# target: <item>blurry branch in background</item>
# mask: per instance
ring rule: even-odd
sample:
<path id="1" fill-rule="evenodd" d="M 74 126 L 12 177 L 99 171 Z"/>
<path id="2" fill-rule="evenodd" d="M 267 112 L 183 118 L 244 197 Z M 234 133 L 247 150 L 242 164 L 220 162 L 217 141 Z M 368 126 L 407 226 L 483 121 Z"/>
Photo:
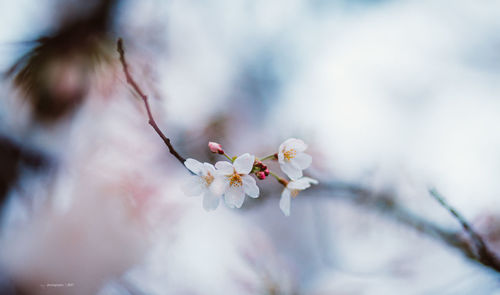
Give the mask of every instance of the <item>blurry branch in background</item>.
<path id="1" fill-rule="evenodd" d="M 168 148 L 170 153 L 184 166 L 185 159 L 177 152 L 171 143 L 170 139 L 164 134 L 158 126 L 152 114 L 148 100 L 148 98 L 141 89 L 136 82 L 132 77 L 130 73 L 128 65 L 125 58 L 125 53 L 123 45 L 123 41 L 120 37 L 117 42 L 117 50 L 120 56 L 120 61 L 122 65 L 124 74 L 125 74 L 127 83 L 131 86 L 144 102 L 149 120 L 148 122 L 164 142 Z"/>
<path id="2" fill-rule="evenodd" d="M 488 266 L 500 272 L 500 262 L 495 254 L 491 250 L 487 245 L 482 237 L 476 232 L 473 229 L 464 217 L 457 210 L 447 203 L 445 199 L 441 195 L 434 187 L 428 191 L 432 197 L 447 210 L 448 210 L 453 217 L 458 221 L 470 237 L 473 245 L 469 246 L 474 249 L 475 258 L 484 265 Z"/>
<path id="3" fill-rule="evenodd" d="M 384 216 L 406 225 L 428 236 L 441 241 L 445 244 L 458 250 L 463 253 L 466 257 L 500 273 L 500 264 L 498 259 L 493 252 L 489 249 L 481 236 L 474 231 L 462 215 L 455 209 L 448 205 L 444 199 L 439 195 L 435 189 L 429 191 L 432 196 L 459 221 L 464 229 L 470 236 L 472 240 L 472 244 L 460 237 L 462 232 L 456 232 L 445 229 L 434 223 L 414 213 L 403 205 L 397 202 L 396 198 L 393 194 L 382 192 L 378 193 L 373 191 L 358 184 L 339 182 L 329 182 L 323 181 L 323 185 L 312 191 L 316 191 L 322 194 L 328 193 L 333 197 L 351 202 L 377 212 L 383 213 Z"/>
<path id="4" fill-rule="evenodd" d="M 32 170 L 39 171 L 40 169 L 47 168 L 49 161 L 45 158 L 43 154 L 31 148 L 23 146 L 0 134 L 0 215 L 1 213 L 10 189 L 16 184 L 21 173 L 27 170 Z"/>
<path id="5" fill-rule="evenodd" d="M 110 28 L 113 22 L 114 12 L 118 0 L 96 0 L 92 1 L 79 1 L 67 7 L 63 13 L 56 13 L 54 17 L 57 29 L 47 36 L 41 37 L 32 43 L 36 46 L 18 59 L 10 69 L 5 73 L 5 78 L 14 75 L 14 83 L 30 104 L 33 117 L 39 122 L 53 124 L 80 106 L 90 88 L 95 72 L 99 65 L 104 64 L 112 59 L 113 41 L 110 37 Z M 64 5 L 63 0 L 59 5 Z"/>

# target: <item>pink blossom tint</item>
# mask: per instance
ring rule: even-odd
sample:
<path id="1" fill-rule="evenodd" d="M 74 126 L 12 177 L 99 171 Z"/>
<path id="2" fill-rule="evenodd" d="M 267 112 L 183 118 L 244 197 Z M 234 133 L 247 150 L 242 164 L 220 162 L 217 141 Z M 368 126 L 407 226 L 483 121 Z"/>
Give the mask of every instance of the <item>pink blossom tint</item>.
<path id="1" fill-rule="evenodd" d="M 214 142 L 210 142 L 209 141 L 208 146 L 211 151 L 211 152 L 220 154 L 224 154 L 224 152 L 221 145 L 218 143 Z"/>

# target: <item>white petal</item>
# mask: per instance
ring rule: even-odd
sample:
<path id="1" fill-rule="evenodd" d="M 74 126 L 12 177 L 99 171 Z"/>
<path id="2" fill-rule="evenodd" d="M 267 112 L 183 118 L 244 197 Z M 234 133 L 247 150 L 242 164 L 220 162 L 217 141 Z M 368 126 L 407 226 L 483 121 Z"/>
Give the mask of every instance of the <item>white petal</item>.
<path id="1" fill-rule="evenodd" d="M 229 181 L 227 177 L 222 175 L 216 174 L 214 179 L 209 188 L 210 192 L 216 196 L 220 196 L 224 193 L 227 188 L 229 184 Z"/>
<path id="2" fill-rule="evenodd" d="M 203 201 L 203 206 L 206 211 L 210 211 L 215 210 L 218 206 L 219 205 L 220 195 L 218 196 L 213 194 L 209 191 L 207 191 L 204 196 Z"/>
<path id="3" fill-rule="evenodd" d="M 286 150 L 294 149 L 295 151 L 299 153 L 304 151 L 307 149 L 307 145 L 301 140 L 299 139 L 291 138 L 284 142 L 284 143 L 286 147 Z"/>
<path id="4" fill-rule="evenodd" d="M 279 206 L 281 210 L 284 214 L 285 216 L 289 216 L 290 214 L 291 193 L 289 189 L 285 188 L 282 193 L 281 196 L 279 204 Z"/>
<path id="5" fill-rule="evenodd" d="M 287 186 L 288 188 L 293 189 L 303 190 L 310 187 L 312 183 L 313 184 L 318 184 L 318 181 L 314 179 L 307 177 L 303 177 L 294 181 L 289 182 L 289 183 Z"/>
<path id="6" fill-rule="evenodd" d="M 295 164 L 295 166 L 303 170 L 308 168 L 311 165 L 312 161 L 312 157 L 310 155 L 303 153 L 298 153 L 295 158 L 294 158 L 290 161 Z"/>
<path id="7" fill-rule="evenodd" d="M 223 174 L 228 175 L 233 173 L 234 171 L 233 165 L 229 162 L 225 161 L 220 161 L 216 163 L 215 166 L 220 173 Z"/>
<path id="8" fill-rule="evenodd" d="M 234 162 L 233 165 L 235 170 L 240 174 L 246 174 L 250 173 L 253 167 L 255 156 L 245 153 L 237 158 Z"/>
<path id="9" fill-rule="evenodd" d="M 285 163 L 285 160 L 283 152 L 280 150 L 280 152 L 278 154 L 278 162 L 281 164 Z"/>
<path id="10" fill-rule="evenodd" d="M 319 181 L 315 179 L 308 177 L 304 177 L 302 178 L 306 179 L 309 183 L 317 185 L 318 183 L 319 185 Z"/>
<path id="11" fill-rule="evenodd" d="M 246 194 L 253 198 L 258 198 L 259 196 L 259 189 L 254 178 L 248 175 L 244 175 L 242 178 L 244 191 Z"/>
<path id="12" fill-rule="evenodd" d="M 296 167 L 291 163 L 283 163 L 285 164 L 280 164 L 280 166 L 283 172 L 287 174 L 287 176 L 293 180 L 299 179 L 299 178 L 303 176 L 302 170 Z"/>
<path id="13" fill-rule="evenodd" d="M 283 151 L 285 150 L 290 139 L 287 139 L 287 140 L 280 144 L 278 151 L 278 155 L 279 154 L 283 155 Z"/>
<path id="14" fill-rule="evenodd" d="M 197 196 L 201 195 L 204 191 L 205 190 L 205 186 L 202 178 L 198 176 L 191 176 L 189 180 L 187 182 L 182 188 L 185 194 L 189 196 Z"/>
<path id="15" fill-rule="evenodd" d="M 240 188 L 229 188 L 226 192 L 224 196 L 225 196 L 225 201 L 227 205 L 231 208 L 241 208 L 242 205 L 244 201 L 245 195 L 244 191 L 243 191 L 242 187 L 238 187 Z"/>
<path id="16" fill-rule="evenodd" d="M 212 164 L 208 163 L 204 162 L 206 163 L 203 163 L 203 167 L 204 175 L 208 174 L 206 173 L 208 172 L 213 175 L 215 175 L 215 168 Z"/>
<path id="17" fill-rule="evenodd" d="M 203 168 L 203 164 L 195 159 L 189 158 L 184 162 L 184 164 L 189 170 L 198 175 L 200 174 Z"/>

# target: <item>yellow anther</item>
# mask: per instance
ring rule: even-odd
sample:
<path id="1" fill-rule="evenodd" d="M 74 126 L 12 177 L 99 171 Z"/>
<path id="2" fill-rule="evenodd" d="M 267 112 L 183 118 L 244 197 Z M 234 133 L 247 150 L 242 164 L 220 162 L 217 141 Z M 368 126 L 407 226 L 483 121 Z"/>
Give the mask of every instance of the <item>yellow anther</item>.
<path id="1" fill-rule="evenodd" d="M 289 161 L 294 158 L 295 158 L 295 157 L 297 153 L 295 149 L 292 149 L 288 150 L 284 150 L 283 154 L 285 159 Z"/>
<path id="2" fill-rule="evenodd" d="M 241 187 L 243 185 L 241 176 L 237 173 L 236 172 L 229 176 L 228 177 L 230 182 L 230 186 L 233 187 Z"/>
<path id="3" fill-rule="evenodd" d="M 209 172 L 207 172 L 207 175 L 203 177 L 204 181 L 205 181 L 205 185 L 208 187 L 214 180 L 214 176 Z"/>
<path id="4" fill-rule="evenodd" d="M 296 196 L 299 194 L 300 190 L 294 189 L 296 190 L 291 190 L 291 194 L 292 198 L 298 197 Z"/>

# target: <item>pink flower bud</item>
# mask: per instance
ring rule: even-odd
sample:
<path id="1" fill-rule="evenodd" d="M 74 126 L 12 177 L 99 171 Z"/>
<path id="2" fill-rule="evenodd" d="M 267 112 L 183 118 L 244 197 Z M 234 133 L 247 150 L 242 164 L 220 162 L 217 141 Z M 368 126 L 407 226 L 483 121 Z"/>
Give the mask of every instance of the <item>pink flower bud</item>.
<path id="1" fill-rule="evenodd" d="M 254 166 L 258 168 L 259 170 L 263 171 L 267 169 L 267 167 L 263 162 L 256 160 L 254 164 Z"/>
<path id="2" fill-rule="evenodd" d="M 211 152 L 220 154 L 224 154 L 224 152 L 221 145 L 218 143 L 214 142 L 210 142 L 209 141 L 208 146 Z"/>
<path id="3" fill-rule="evenodd" d="M 269 171 L 267 167 L 266 168 L 264 171 L 265 176 L 268 176 L 269 175 Z"/>
<path id="4" fill-rule="evenodd" d="M 266 177 L 265 173 L 261 171 L 256 173 L 258 179 L 264 180 Z"/>

